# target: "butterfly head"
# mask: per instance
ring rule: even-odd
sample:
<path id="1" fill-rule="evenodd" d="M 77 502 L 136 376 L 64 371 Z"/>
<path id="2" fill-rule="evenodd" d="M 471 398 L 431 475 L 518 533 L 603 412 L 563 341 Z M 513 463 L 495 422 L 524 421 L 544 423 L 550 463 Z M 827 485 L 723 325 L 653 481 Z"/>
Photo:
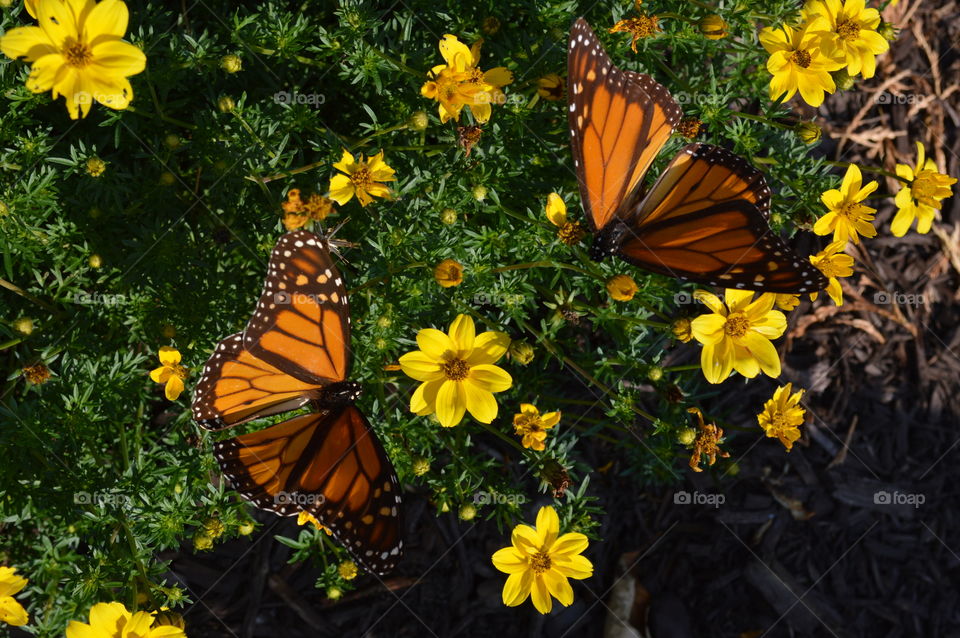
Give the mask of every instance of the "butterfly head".
<path id="1" fill-rule="evenodd" d="M 325 407 L 349 405 L 354 403 L 361 395 L 362 391 L 362 387 L 359 383 L 350 381 L 343 381 L 328 385 L 323 388 L 319 402 Z"/>

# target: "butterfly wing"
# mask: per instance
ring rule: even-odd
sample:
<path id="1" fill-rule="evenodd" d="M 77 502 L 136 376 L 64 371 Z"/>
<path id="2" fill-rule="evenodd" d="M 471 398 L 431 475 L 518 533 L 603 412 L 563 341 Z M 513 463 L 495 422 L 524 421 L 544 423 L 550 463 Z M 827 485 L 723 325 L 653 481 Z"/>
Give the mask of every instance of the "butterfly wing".
<path id="1" fill-rule="evenodd" d="M 350 317 L 345 286 L 331 256 L 328 241 L 304 229 L 282 235 L 272 253 L 263 291 L 254 314 L 244 331 L 243 345 L 253 355 L 268 364 L 306 383 L 324 385 L 346 379 L 350 365 Z"/>
<path id="2" fill-rule="evenodd" d="M 621 203 L 639 182 L 679 121 L 682 111 L 667 90 L 647 75 L 623 71 L 615 67 L 586 21 L 580 17 L 571 29 L 568 59 L 568 113 L 572 150 L 585 212 L 593 230 L 603 228 L 614 218 Z"/>
<path id="3" fill-rule="evenodd" d="M 195 391 L 192 405 L 193 417 L 200 426 L 208 430 L 219 430 L 251 420 L 296 409 L 320 397 L 321 386 L 304 382 L 290 376 L 254 356 L 243 348 L 242 332 L 227 337 L 221 341 L 207 362 Z"/>
<path id="4" fill-rule="evenodd" d="M 824 288 L 828 282 L 820 272 L 786 245 L 769 226 L 770 193 L 762 174 L 741 158 L 719 147 L 706 144 L 691 144 L 682 149 L 636 208 L 624 214 L 623 235 L 615 243 L 622 258 L 645 269 L 703 284 L 754 290 L 761 292 L 798 293 L 812 292 Z"/>
<path id="5" fill-rule="evenodd" d="M 313 515 L 370 571 L 383 575 L 393 569 L 402 551 L 400 486 L 391 463 L 362 413 L 352 405 L 299 416 L 271 427 L 213 444 L 215 453 L 223 472 L 241 495 L 258 507 L 285 516 L 297 515 L 302 509 Z"/>

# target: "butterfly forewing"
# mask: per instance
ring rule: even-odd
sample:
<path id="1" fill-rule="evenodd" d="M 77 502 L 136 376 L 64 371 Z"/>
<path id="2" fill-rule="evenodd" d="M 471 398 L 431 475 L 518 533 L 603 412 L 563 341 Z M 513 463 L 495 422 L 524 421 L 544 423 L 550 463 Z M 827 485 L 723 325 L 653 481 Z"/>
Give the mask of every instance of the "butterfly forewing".
<path id="1" fill-rule="evenodd" d="M 572 151 L 587 219 L 594 230 L 603 228 L 614 218 L 623 201 L 635 188 L 670 135 L 681 116 L 681 110 L 668 91 L 647 75 L 623 71 L 615 67 L 587 23 L 581 17 L 572 26 L 568 59 L 568 112 Z"/>
<path id="2" fill-rule="evenodd" d="M 227 337 L 220 342 L 206 364 L 195 391 L 192 405 L 193 417 L 199 425 L 209 430 L 218 430 L 251 420 L 296 409 L 320 396 L 321 386 L 304 382 L 292 377 L 249 353 L 243 346 L 242 332 Z"/>
<path id="3" fill-rule="evenodd" d="M 285 516 L 297 515 L 302 510 L 314 515 L 368 570 L 381 574 L 390 571 L 399 559 L 402 550 L 400 486 L 388 457 L 362 414 L 354 406 L 343 406 L 297 417 L 271 427 L 214 444 L 214 452 L 224 473 L 239 493 L 258 507 Z"/>
<path id="4" fill-rule="evenodd" d="M 346 290 L 340 274 L 332 260 L 327 240 L 305 230 L 299 230 L 282 236 L 273 250 L 263 291 L 254 314 L 244 332 L 244 345 L 254 356 L 304 382 L 323 385 L 346 379 L 350 364 L 350 319 Z"/>
<path id="5" fill-rule="evenodd" d="M 761 174 L 739 157 L 721 148 L 705 144 L 692 144 L 684 148 L 670 164 L 635 211 L 631 212 L 617 253 L 628 261 L 649 270 L 703 284 L 768 292 L 791 293 L 813 292 L 826 286 L 826 280 L 820 272 L 786 245 L 771 229 L 767 221 L 769 206 L 769 190 Z"/>

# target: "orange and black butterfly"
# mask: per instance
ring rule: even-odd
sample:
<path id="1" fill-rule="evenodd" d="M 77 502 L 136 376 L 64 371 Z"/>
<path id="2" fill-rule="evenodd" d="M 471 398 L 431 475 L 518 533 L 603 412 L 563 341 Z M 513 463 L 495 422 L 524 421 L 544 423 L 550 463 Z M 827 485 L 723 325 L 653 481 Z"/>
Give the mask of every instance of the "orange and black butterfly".
<path id="1" fill-rule="evenodd" d="M 614 66 L 586 21 L 580 18 L 572 26 L 568 57 L 568 114 L 573 155 L 585 212 L 595 234 L 591 255 L 596 260 L 612 254 L 647 270 L 703 284 L 780 293 L 803 293 L 823 289 L 828 282 L 819 271 L 787 246 L 769 227 L 770 191 L 762 175 L 743 159 L 719 147 L 706 144 L 688 144 L 676 156 L 648 192 L 642 192 L 642 178 L 682 117 L 681 109 L 667 90 L 648 75 L 622 70 Z"/>
<path id="2" fill-rule="evenodd" d="M 193 418 L 205 429 L 217 430 L 310 405 L 312 411 L 270 427 L 215 443 L 214 452 L 224 474 L 243 497 L 259 507 L 285 517 L 305 511 L 315 517 L 369 570 L 382 575 L 394 567 L 402 552 L 400 487 L 392 465 L 363 414 L 353 404 L 360 394 L 360 385 L 347 380 L 351 362 L 349 305 L 343 280 L 332 259 L 328 240 L 303 229 L 283 235 L 273 249 L 260 302 L 244 331 L 221 340 L 206 365 L 192 401 Z"/>

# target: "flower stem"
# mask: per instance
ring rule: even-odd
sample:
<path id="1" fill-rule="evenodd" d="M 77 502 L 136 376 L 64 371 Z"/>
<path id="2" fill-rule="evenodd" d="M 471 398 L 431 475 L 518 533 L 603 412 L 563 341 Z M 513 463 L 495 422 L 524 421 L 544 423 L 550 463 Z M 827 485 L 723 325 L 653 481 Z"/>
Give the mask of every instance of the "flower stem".
<path id="1" fill-rule="evenodd" d="M 371 51 L 384 60 L 398 68 L 398 69 L 422 79 L 426 78 L 426 74 L 411 67 L 400 61 L 395 59 L 376 47 L 371 45 L 368 45 Z"/>
<path id="2" fill-rule="evenodd" d="M 197 126 L 193 124 L 162 114 L 152 113 L 144 111 L 141 111 L 132 106 L 128 105 L 125 110 L 141 116 L 153 119 L 157 119 L 178 126 L 192 130 L 196 130 Z"/>

